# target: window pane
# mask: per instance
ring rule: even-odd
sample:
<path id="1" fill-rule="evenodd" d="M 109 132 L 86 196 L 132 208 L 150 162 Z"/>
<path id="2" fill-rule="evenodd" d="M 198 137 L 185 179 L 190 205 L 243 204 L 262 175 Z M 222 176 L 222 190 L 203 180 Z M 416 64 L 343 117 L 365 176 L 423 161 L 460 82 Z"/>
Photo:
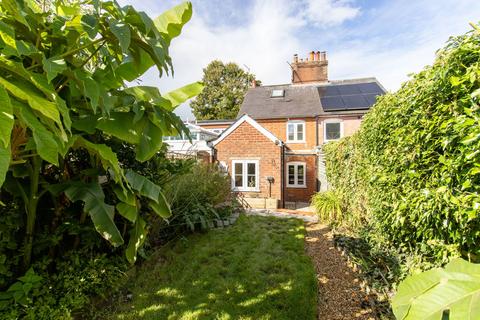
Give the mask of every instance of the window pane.
<path id="1" fill-rule="evenodd" d="M 255 163 L 248 163 L 247 166 L 247 172 L 250 176 L 251 174 L 255 175 L 256 171 L 255 167 L 256 167 Z"/>
<path id="2" fill-rule="evenodd" d="M 248 175 L 247 180 L 247 186 L 252 188 L 256 187 L 256 176 L 254 175 Z"/>
<path id="3" fill-rule="evenodd" d="M 327 140 L 331 140 L 340 139 L 340 123 L 326 123 L 326 138 Z"/>
<path id="4" fill-rule="evenodd" d="M 235 163 L 234 171 L 235 175 L 242 175 L 243 173 L 243 164 L 241 163 Z"/>
<path id="5" fill-rule="evenodd" d="M 303 133 L 304 125 L 302 124 L 297 124 L 297 140 L 304 140 L 304 131 Z"/>
<path id="6" fill-rule="evenodd" d="M 303 185 L 304 183 L 304 167 L 303 165 L 299 165 L 297 168 L 297 182 L 299 185 Z"/>
<path id="7" fill-rule="evenodd" d="M 289 165 L 288 168 L 288 184 L 293 185 L 291 184 L 295 184 L 295 173 L 294 175 L 295 166 L 293 165 Z"/>
<path id="8" fill-rule="evenodd" d="M 243 176 L 241 175 L 235 175 L 235 187 L 243 187 Z"/>
<path id="9" fill-rule="evenodd" d="M 234 186 L 237 187 L 243 187 L 243 164 L 241 163 L 234 163 Z"/>
<path id="10" fill-rule="evenodd" d="M 295 139 L 294 128 L 294 124 L 288 124 L 288 140 L 293 140 Z"/>

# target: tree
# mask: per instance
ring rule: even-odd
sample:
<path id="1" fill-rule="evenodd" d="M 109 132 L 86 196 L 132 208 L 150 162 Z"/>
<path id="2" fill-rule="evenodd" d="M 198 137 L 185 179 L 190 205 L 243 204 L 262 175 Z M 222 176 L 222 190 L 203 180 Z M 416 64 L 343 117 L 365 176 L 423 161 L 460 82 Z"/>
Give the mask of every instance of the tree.
<path id="1" fill-rule="evenodd" d="M 193 113 L 198 120 L 221 119 L 232 119 L 236 118 L 240 107 L 243 101 L 244 96 L 254 80 L 260 86 L 260 81 L 255 79 L 255 75 L 244 71 L 236 63 L 229 63 L 225 64 L 218 60 L 213 60 L 207 67 L 203 69 L 204 74 L 202 80 L 204 84 L 204 90 L 190 103 Z"/>
<path id="2" fill-rule="evenodd" d="M 49 223 L 43 219 L 37 219 L 37 215 L 46 213 L 37 209 L 42 196 L 49 195 L 56 208 L 63 208 L 58 199 L 83 202 L 83 211 L 78 219 L 82 222 L 89 214 L 97 231 L 115 247 L 124 244 L 124 235 L 117 227 L 116 222 L 132 226 L 126 252 L 127 259 L 134 263 L 137 251 L 144 241 L 146 224 L 140 213 L 140 203 L 147 203 L 151 210 L 166 219 L 172 213 L 158 185 L 133 171 L 125 171 L 120 164 L 116 154 L 104 141 L 104 136 L 136 146 L 136 160 L 147 161 L 162 147 L 162 135 L 174 135 L 187 130 L 180 119 L 173 113 L 175 107 L 198 93 L 202 87 L 199 83 L 194 83 L 162 96 L 156 87 L 137 86 L 127 87 L 126 83 L 135 80 L 154 65 L 161 75 L 172 71 L 169 47 L 171 40 L 179 35 L 183 26 L 191 18 L 192 6 L 188 1 L 169 10 L 154 20 L 130 6 L 120 7 L 115 1 L 101 2 L 96 0 L 76 1 L 57 1 L 43 8 L 32 1 L 4 0 L 0 2 L 0 187 L 24 202 L 26 221 L 23 259 L 25 269 L 30 263 L 35 226 L 41 223 L 43 228 Z M 72 165 L 78 151 L 83 151 L 82 170 L 73 170 Z M 107 204 L 105 189 L 116 198 Z"/>

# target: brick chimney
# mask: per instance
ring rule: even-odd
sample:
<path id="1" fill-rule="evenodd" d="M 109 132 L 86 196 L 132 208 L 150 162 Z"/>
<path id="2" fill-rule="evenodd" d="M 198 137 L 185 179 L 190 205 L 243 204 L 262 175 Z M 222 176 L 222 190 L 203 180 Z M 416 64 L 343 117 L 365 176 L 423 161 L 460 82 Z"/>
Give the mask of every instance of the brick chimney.
<path id="1" fill-rule="evenodd" d="M 299 60 L 297 54 L 294 55 L 292 65 L 292 83 L 297 84 L 319 82 L 328 82 L 328 61 L 326 56 L 326 52 L 316 52 L 312 51 L 307 54 L 307 58 Z"/>

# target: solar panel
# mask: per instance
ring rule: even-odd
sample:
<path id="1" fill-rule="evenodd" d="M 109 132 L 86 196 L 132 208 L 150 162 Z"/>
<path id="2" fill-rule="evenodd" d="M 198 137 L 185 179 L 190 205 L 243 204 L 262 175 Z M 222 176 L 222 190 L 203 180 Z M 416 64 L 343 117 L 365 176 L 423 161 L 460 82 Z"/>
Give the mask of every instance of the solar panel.
<path id="1" fill-rule="evenodd" d="M 317 88 L 321 99 L 322 107 L 325 111 L 360 110 L 369 109 L 376 101 L 376 97 L 385 93 L 375 81 L 370 83 L 346 84 L 330 85 Z"/>
<path id="2" fill-rule="evenodd" d="M 364 109 L 369 107 L 370 105 L 363 95 L 359 94 L 357 95 L 350 95 L 342 96 L 346 109 Z"/>
<path id="3" fill-rule="evenodd" d="M 340 95 L 340 93 L 337 87 L 338 86 L 328 86 L 324 87 L 320 87 L 319 90 L 320 95 L 323 96 L 327 97 L 332 96 L 336 96 Z"/>
<path id="4" fill-rule="evenodd" d="M 375 104 L 376 100 L 378 95 L 376 94 L 366 94 L 364 95 L 366 99 L 371 105 Z"/>
<path id="5" fill-rule="evenodd" d="M 324 109 L 325 110 L 330 109 L 334 110 L 343 109 L 345 108 L 345 105 L 341 97 L 337 96 L 338 97 L 325 97 L 321 98 L 321 102 Z"/>
<path id="6" fill-rule="evenodd" d="M 349 85 L 342 85 L 338 86 L 338 91 L 339 91 L 341 95 L 345 95 L 360 94 L 361 92 L 358 86 L 359 85 L 353 84 Z"/>
<path id="7" fill-rule="evenodd" d="M 383 91 L 377 83 L 362 83 L 358 85 L 358 86 L 362 93 L 368 93 L 383 94 Z"/>

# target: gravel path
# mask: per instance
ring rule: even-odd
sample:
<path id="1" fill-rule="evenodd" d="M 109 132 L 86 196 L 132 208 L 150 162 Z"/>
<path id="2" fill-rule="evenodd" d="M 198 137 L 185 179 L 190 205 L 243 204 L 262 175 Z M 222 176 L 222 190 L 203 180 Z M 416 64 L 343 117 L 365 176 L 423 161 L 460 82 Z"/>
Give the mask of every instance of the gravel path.
<path id="1" fill-rule="evenodd" d="M 374 312 L 370 306 L 370 301 L 373 302 L 373 298 L 367 296 L 361 289 L 359 276 L 349 268 L 346 260 L 335 248 L 332 240 L 329 236 L 329 231 L 328 227 L 315 223 L 308 223 L 307 221 L 306 226 L 307 232 L 306 245 L 307 254 L 311 257 L 315 265 L 318 280 L 319 290 L 318 320 L 323 320 L 358 319 L 378 319 Z"/>

